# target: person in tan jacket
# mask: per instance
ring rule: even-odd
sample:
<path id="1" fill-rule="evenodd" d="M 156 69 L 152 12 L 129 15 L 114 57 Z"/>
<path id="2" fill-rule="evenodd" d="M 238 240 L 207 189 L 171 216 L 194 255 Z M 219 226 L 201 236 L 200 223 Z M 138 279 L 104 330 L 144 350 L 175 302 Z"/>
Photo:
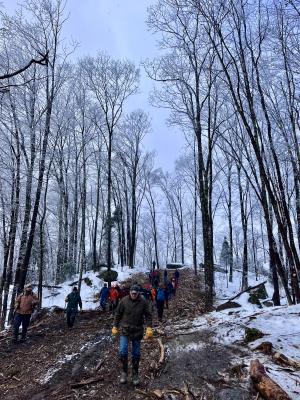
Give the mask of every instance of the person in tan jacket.
<path id="1" fill-rule="evenodd" d="M 15 343 L 18 341 L 19 329 L 22 324 L 22 331 L 21 340 L 23 343 L 26 339 L 27 330 L 30 322 L 31 315 L 39 301 L 38 297 L 33 293 L 31 284 L 25 286 L 23 293 L 16 298 L 15 307 L 15 314 L 13 332 L 13 340 Z"/>

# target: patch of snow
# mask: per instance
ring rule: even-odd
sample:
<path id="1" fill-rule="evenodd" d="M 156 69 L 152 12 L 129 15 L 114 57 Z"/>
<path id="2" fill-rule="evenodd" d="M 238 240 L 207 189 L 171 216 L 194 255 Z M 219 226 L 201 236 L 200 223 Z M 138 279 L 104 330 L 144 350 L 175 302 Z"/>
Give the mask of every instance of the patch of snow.
<path id="1" fill-rule="evenodd" d="M 198 342 L 198 343 L 193 342 L 191 343 L 184 344 L 178 345 L 176 347 L 176 353 L 179 352 L 186 352 L 197 351 L 206 347 L 206 344 L 202 342 Z"/>
<path id="2" fill-rule="evenodd" d="M 43 378 L 39 379 L 38 382 L 43 385 L 50 381 L 50 380 L 54 375 L 56 372 L 60 370 L 62 365 L 70 361 L 80 353 L 74 353 L 72 354 L 66 355 L 62 358 L 58 359 L 56 362 L 57 365 L 49 369 Z"/>

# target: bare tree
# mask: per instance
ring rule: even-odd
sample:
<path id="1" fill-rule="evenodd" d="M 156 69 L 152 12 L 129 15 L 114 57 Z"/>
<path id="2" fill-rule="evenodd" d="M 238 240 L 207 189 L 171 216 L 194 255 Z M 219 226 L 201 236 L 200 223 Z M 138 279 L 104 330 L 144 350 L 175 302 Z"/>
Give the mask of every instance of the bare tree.
<path id="1" fill-rule="evenodd" d="M 112 202 L 112 164 L 113 142 L 117 125 L 121 117 L 125 101 L 128 97 L 136 92 L 138 83 L 139 72 L 130 61 L 116 61 L 112 59 L 107 55 L 99 53 L 97 57 L 83 59 L 81 65 L 86 77 L 86 83 L 91 92 L 94 96 L 100 109 L 104 116 L 105 125 L 101 129 L 105 140 L 107 151 L 107 208 L 106 225 L 107 247 L 106 257 L 108 272 L 110 274 L 112 263 L 112 214 L 111 210 Z"/>
<path id="2" fill-rule="evenodd" d="M 217 123 L 219 102 L 216 82 L 218 78 L 214 68 L 215 57 L 207 40 L 200 11 L 190 6 L 187 2 L 176 0 L 161 0 L 154 6 L 150 7 L 149 12 L 148 24 L 152 30 L 161 34 L 161 48 L 165 50 L 165 55 L 155 61 L 146 63 L 146 71 L 151 78 L 162 85 L 163 89 L 155 91 L 153 95 L 154 104 L 171 110 L 170 123 L 178 124 L 190 130 L 195 135 L 197 147 L 197 178 L 199 186 L 199 202 L 201 206 L 204 255 L 206 298 L 206 307 L 211 308 L 213 301 L 214 271 L 213 250 L 212 182 L 213 178 L 212 157 L 217 131 Z"/>

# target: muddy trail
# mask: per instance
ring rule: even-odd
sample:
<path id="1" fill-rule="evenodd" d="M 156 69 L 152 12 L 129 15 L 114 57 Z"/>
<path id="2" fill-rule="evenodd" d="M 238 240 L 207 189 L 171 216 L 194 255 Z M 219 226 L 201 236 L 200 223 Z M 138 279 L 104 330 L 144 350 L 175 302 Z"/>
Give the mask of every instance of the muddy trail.
<path id="1" fill-rule="evenodd" d="M 241 400 L 255 399 L 256 395 L 251 388 L 247 372 L 241 360 L 247 355 L 242 348 L 223 346 L 214 342 L 211 329 L 191 330 L 191 320 L 203 313 L 203 307 L 201 287 L 201 277 L 196 280 L 192 270 L 186 269 L 181 271 L 179 286 L 176 295 L 169 304 L 169 309 L 165 309 L 163 322 L 157 322 L 156 310 L 153 311 L 154 325 L 154 339 L 142 342 L 142 357 L 140 367 L 140 386 L 134 387 L 130 382 L 122 386 L 119 381 L 121 371 L 118 359 L 118 339 L 112 339 L 111 332 L 113 317 L 110 312 L 92 311 L 83 311 L 78 317 L 72 330 L 67 328 L 64 313 L 60 310 L 45 314 L 29 331 L 28 340 L 21 344 L 12 344 L 9 336 L 0 338 L 0 398 L 10 400 L 112 399 L 164 399 Z M 146 280 L 146 275 L 135 275 L 135 280 L 141 283 Z"/>

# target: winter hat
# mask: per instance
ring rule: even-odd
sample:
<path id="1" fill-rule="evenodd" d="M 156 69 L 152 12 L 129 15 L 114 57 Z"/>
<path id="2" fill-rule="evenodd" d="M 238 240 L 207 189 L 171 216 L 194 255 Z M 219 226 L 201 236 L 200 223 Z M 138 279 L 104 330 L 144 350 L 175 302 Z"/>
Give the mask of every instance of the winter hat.
<path id="1" fill-rule="evenodd" d="M 133 284 L 130 288 L 130 292 L 138 292 L 136 293 L 140 292 L 140 286 L 136 284 Z"/>
<path id="2" fill-rule="evenodd" d="M 32 289 L 32 284 L 28 284 L 27 285 L 26 284 L 24 288 L 25 290 L 28 289 Z"/>

